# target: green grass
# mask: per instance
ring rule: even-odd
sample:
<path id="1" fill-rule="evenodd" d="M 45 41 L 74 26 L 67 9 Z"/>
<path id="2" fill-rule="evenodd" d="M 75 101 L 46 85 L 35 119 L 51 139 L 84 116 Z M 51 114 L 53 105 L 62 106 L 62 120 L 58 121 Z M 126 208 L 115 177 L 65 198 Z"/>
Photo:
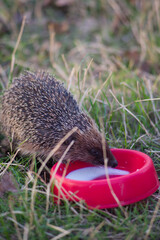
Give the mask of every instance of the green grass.
<path id="1" fill-rule="evenodd" d="M 0 27 L 0 94 L 2 95 L 7 82 L 17 76 L 25 69 L 35 70 L 40 69 L 45 69 L 54 75 L 68 86 L 81 106 L 95 121 L 100 129 L 102 121 L 105 132 L 105 136 L 111 147 L 133 149 L 141 151 L 149 155 L 153 160 L 157 173 L 160 174 L 160 101 L 159 97 L 160 87 L 159 75 L 160 17 L 160 5 L 155 1 L 138 1 L 142 4 L 137 5 L 132 1 L 96 1 L 78 1 L 62 9 L 51 4 L 44 7 L 43 2 L 35 1 L 28 1 L 26 5 L 23 1 L 18 1 L 14 4 L 9 0 L 2 0 L 0 11 L 3 21 Z M 53 196 L 48 200 L 46 192 L 48 186 L 39 180 L 35 186 L 35 174 L 28 174 L 32 157 L 16 156 L 9 168 L 19 185 L 19 191 L 15 193 L 5 193 L 0 200 L 0 239 L 61 239 L 103 239 L 124 239 L 129 240 L 140 239 L 159 239 L 159 225 L 160 221 L 159 206 L 159 191 L 143 201 L 123 207 L 124 212 L 119 208 L 99 210 L 88 210 L 84 203 L 79 204 L 63 202 L 61 206 L 53 205 Z M 53 31 L 48 28 L 48 21 L 54 21 L 68 24 L 69 30 L 55 33 L 55 39 L 52 38 Z M 3 170 L 14 155 L 14 151 L 6 152 L 1 146 L 0 151 L 0 165 Z M 28 16 L 21 38 L 15 49 L 24 13 Z M 0 132 L 0 147 L 4 138 Z M 15 63 L 12 71 L 10 62 Z M 37 172 L 36 164 L 33 170 Z M 54 44 L 54 50 L 50 44 Z M 14 51 L 15 61 L 13 58 Z"/>

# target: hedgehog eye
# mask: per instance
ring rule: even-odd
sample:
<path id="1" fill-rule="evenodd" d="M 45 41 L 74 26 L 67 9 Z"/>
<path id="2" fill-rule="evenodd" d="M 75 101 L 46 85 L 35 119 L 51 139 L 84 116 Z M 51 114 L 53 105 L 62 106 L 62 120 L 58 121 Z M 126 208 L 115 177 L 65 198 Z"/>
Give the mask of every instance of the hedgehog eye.
<path id="1" fill-rule="evenodd" d="M 90 150 L 90 154 L 93 156 L 98 157 L 100 156 L 100 151 L 97 149 L 94 148 Z"/>
<path id="2" fill-rule="evenodd" d="M 67 145 L 69 145 L 71 142 L 76 140 L 76 137 L 75 136 L 71 136 L 62 144 Z"/>

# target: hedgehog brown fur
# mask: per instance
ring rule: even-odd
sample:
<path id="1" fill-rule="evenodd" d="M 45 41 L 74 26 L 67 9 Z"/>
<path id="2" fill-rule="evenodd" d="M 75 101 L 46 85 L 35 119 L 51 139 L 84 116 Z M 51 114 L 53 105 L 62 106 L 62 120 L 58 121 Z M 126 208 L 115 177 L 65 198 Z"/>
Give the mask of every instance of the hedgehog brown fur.
<path id="1" fill-rule="evenodd" d="M 12 84 L 8 90 L 6 90 L 2 99 L 2 104 L 1 119 L 5 132 L 8 136 L 12 136 L 15 141 L 19 144 L 21 143 L 20 148 L 23 153 L 35 153 L 39 155 L 47 156 L 49 153 L 62 138 L 71 130 L 75 127 L 79 129 L 69 137 L 67 141 L 64 142 L 54 156 L 55 160 L 59 160 L 69 143 L 74 139 L 74 143 L 66 155 L 64 161 L 68 159 L 72 161 L 76 159 L 93 163 L 94 164 L 104 164 L 102 145 L 102 139 L 101 135 L 92 119 L 80 110 L 76 102 L 70 92 L 67 91 L 62 84 L 57 81 L 54 77 L 47 73 L 41 72 L 32 73 L 27 71 L 18 78 L 14 79 Z M 106 141 L 106 155 L 108 159 L 108 165 L 115 167 L 117 163 L 108 146 Z"/>

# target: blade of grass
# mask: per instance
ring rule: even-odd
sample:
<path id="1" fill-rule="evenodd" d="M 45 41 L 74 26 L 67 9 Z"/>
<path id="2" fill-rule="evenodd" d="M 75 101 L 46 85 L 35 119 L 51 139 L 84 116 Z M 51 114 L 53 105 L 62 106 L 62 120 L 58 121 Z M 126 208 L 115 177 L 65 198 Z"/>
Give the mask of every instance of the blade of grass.
<path id="1" fill-rule="evenodd" d="M 23 18 L 20 30 L 16 43 L 15 47 L 12 54 L 11 63 L 10 70 L 9 81 L 11 78 L 11 76 L 13 72 L 15 61 L 15 55 L 21 40 L 24 29 L 24 28 L 26 21 L 26 16 L 23 16 Z"/>

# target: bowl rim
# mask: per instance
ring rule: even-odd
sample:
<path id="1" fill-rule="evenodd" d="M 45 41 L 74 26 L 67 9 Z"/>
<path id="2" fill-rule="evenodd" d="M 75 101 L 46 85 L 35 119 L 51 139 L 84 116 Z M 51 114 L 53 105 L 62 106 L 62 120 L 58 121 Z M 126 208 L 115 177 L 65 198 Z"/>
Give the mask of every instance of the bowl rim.
<path id="1" fill-rule="evenodd" d="M 57 174 L 61 165 L 59 166 L 57 171 L 55 174 L 55 175 L 57 179 L 63 181 L 63 183 L 70 184 L 68 183 L 80 184 L 87 185 L 93 183 L 97 185 L 99 185 L 106 184 L 106 180 L 111 182 L 112 183 L 116 182 L 120 177 L 121 181 L 123 179 L 125 180 L 129 178 L 133 178 L 142 173 L 149 169 L 150 167 L 153 163 L 152 159 L 146 154 L 139 151 L 130 149 L 116 148 L 111 148 L 111 152 L 112 150 L 114 153 L 114 149 L 116 151 L 126 152 L 130 152 L 134 153 L 143 157 L 145 161 L 143 166 L 135 171 L 132 172 L 126 175 L 117 176 L 113 178 L 108 178 L 108 177 L 104 179 L 82 180 L 68 179 L 65 177 L 66 175 L 62 177 L 62 175 L 58 174 Z M 51 170 L 51 177 L 54 171 L 53 169 L 57 164 L 58 163 L 54 164 Z M 78 161 L 78 160 L 79 159 L 75 160 Z M 77 170 L 76 168 L 75 170 Z"/>

